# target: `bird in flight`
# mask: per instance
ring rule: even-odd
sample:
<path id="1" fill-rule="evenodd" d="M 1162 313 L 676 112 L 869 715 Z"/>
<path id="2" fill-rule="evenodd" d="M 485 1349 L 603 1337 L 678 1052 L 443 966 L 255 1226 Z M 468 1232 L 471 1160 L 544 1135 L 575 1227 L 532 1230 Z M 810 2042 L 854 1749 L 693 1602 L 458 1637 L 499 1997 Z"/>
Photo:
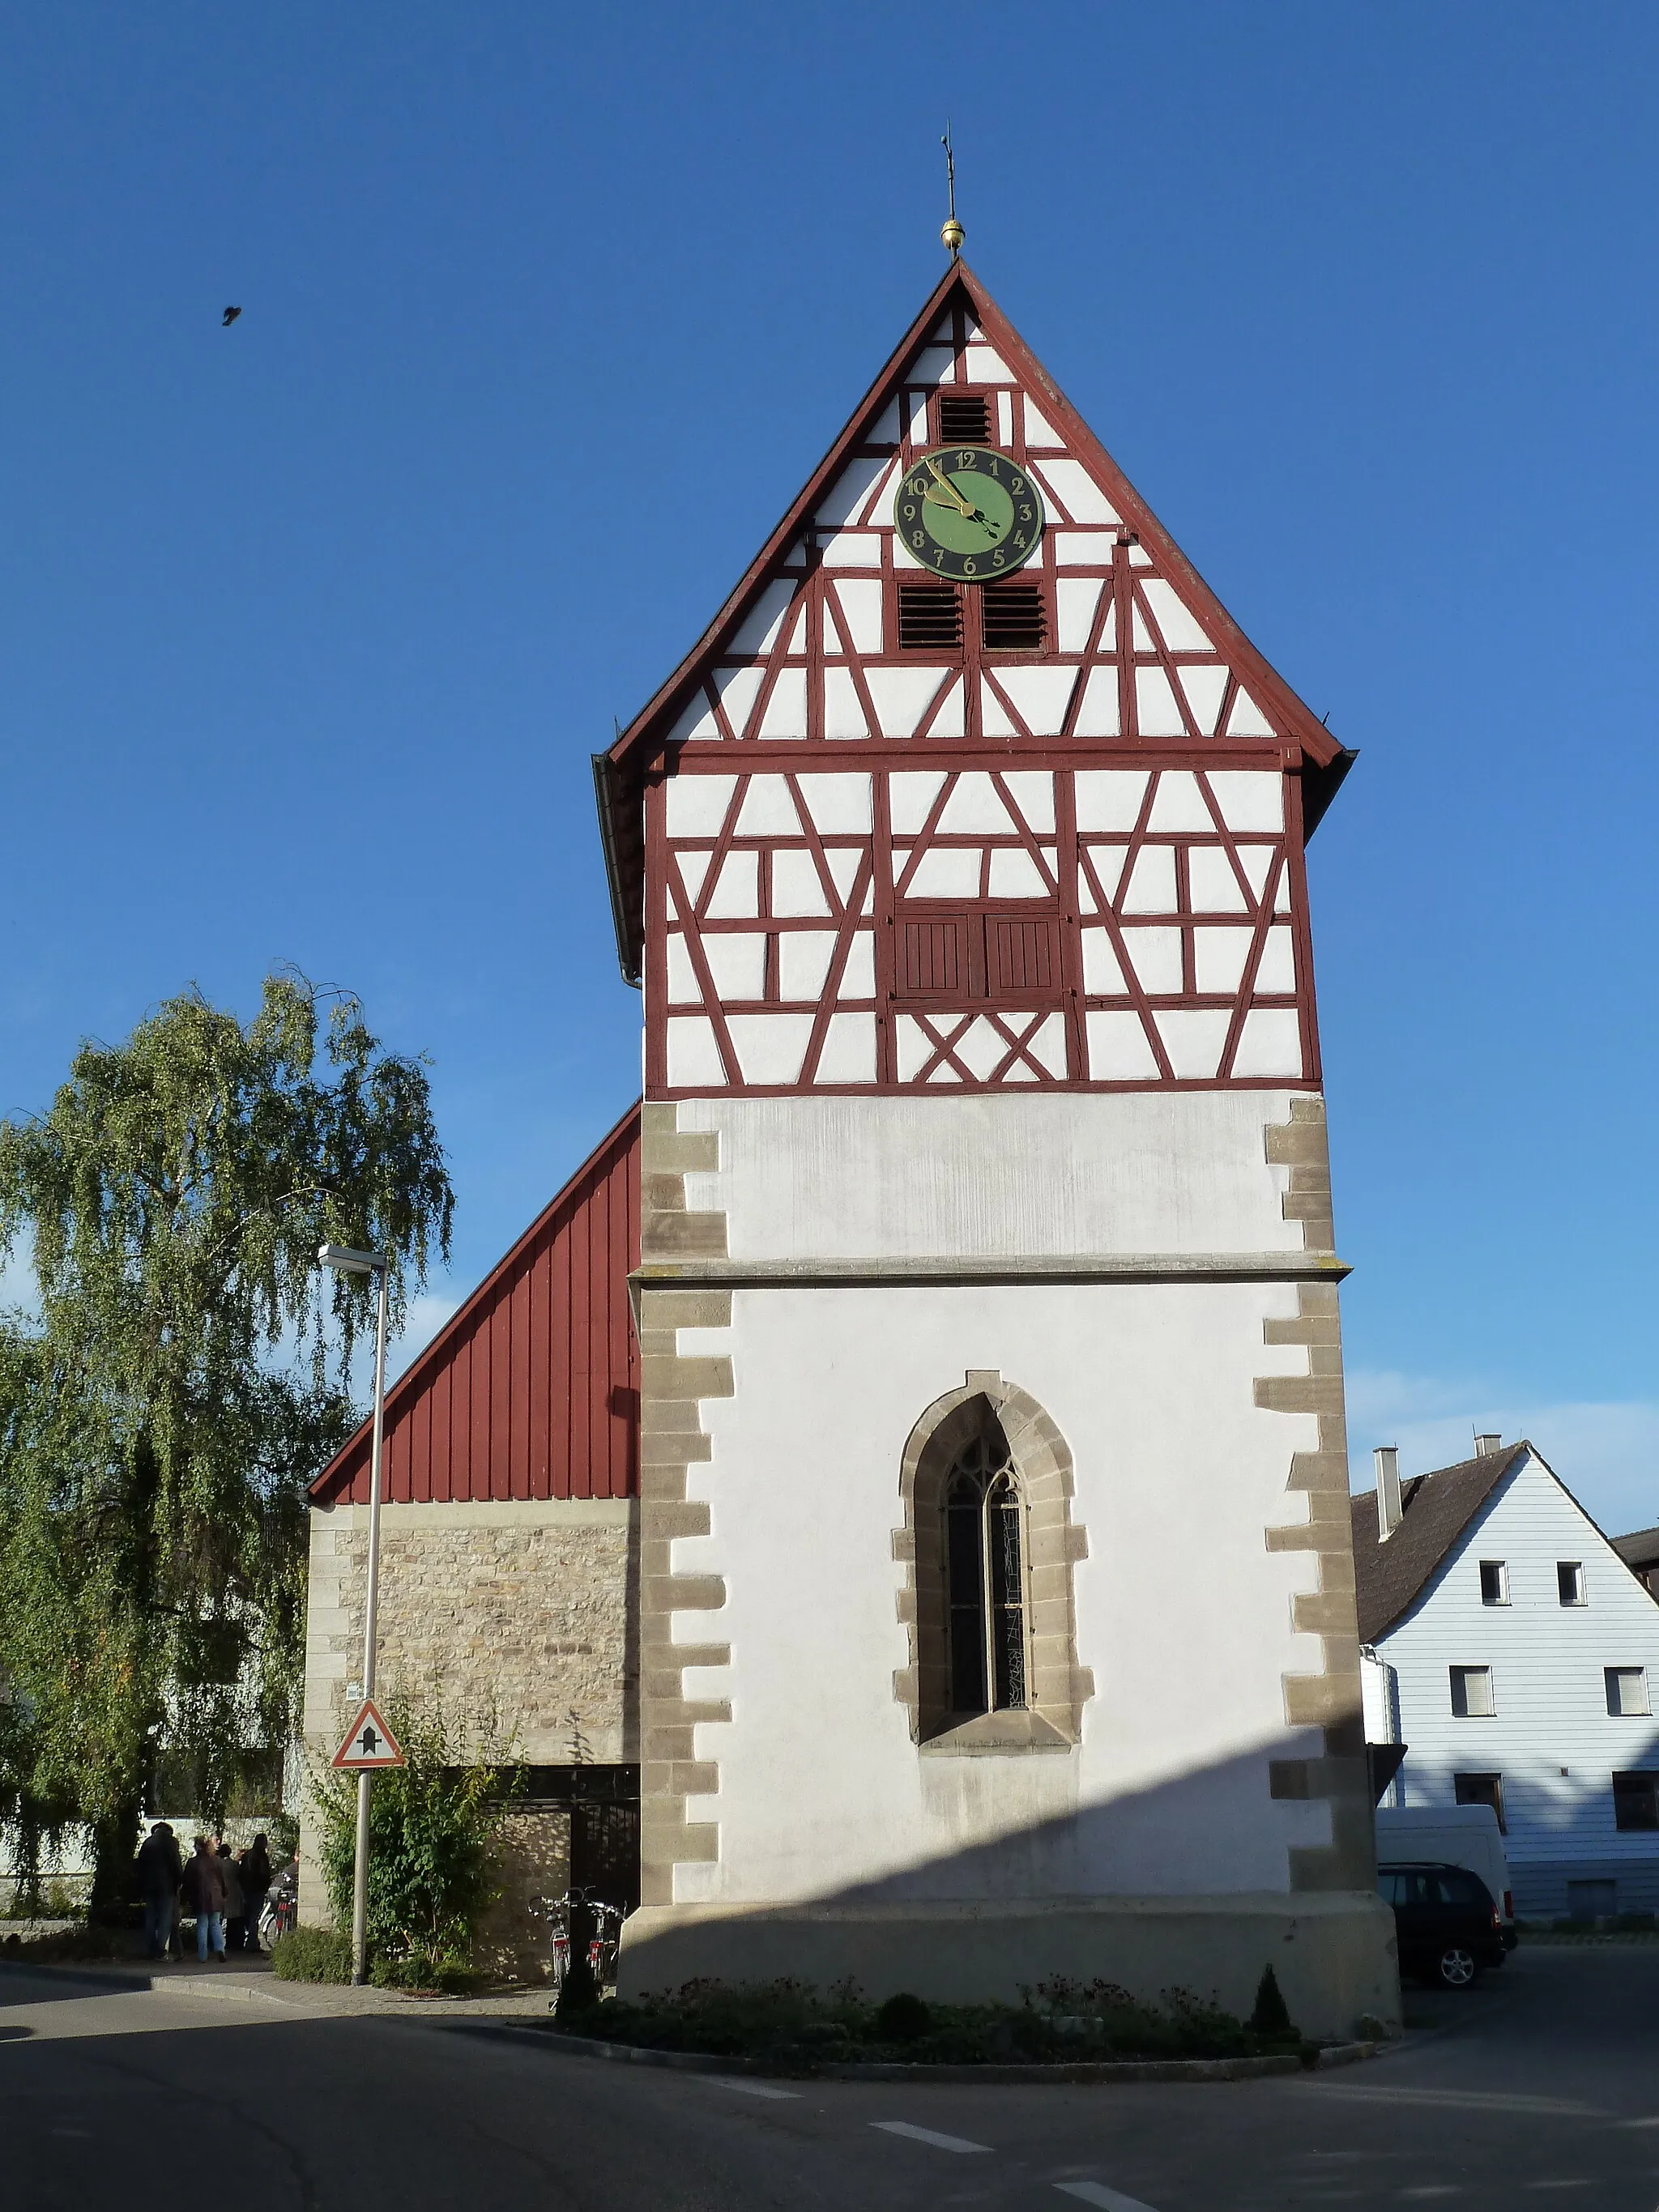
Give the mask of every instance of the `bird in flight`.
<path id="1" fill-rule="evenodd" d="M 228 328 L 243 312 L 240 306 L 228 306 L 223 308 L 222 327 Z"/>

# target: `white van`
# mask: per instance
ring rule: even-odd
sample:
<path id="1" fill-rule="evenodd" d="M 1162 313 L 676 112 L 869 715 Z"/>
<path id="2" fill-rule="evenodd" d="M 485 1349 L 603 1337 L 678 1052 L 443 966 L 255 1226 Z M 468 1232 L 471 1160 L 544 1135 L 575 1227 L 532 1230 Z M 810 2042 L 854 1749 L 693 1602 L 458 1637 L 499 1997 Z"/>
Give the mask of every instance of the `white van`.
<path id="1" fill-rule="evenodd" d="M 1457 1805 L 1437 1808 L 1377 1808 L 1376 1814 L 1376 1860 L 1379 1867 L 1425 1862 L 1457 1865 L 1475 1873 L 1486 1885 L 1502 1914 L 1507 1942 L 1514 1937 L 1514 1911 L 1504 1841 L 1495 1811 L 1490 1805 Z"/>

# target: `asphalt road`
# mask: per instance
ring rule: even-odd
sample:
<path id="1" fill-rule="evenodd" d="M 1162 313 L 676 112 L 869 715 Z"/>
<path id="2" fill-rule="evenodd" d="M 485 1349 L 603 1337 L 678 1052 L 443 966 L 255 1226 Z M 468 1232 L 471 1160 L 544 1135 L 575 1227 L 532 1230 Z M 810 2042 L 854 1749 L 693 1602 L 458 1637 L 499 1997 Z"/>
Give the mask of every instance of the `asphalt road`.
<path id="1" fill-rule="evenodd" d="M 1659 1946 L 1526 1949 L 1467 1996 L 1412 1999 L 1413 2037 L 1376 2062 L 1324 2074 L 1254 2083 L 1072 2087 L 768 2082 L 604 2064 L 475 2026 L 321 2008 L 336 1999 L 263 1987 L 237 2002 L 171 1989 L 114 1991 L 0 1969 L 0 2207 L 9 2212 L 124 2212 L 202 2197 L 244 2212 L 774 2212 L 774 2208 L 1103 2207 L 1123 2212 L 1291 2212 L 1302 2207 L 1586 2205 L 1599 2212 L 1653 2212 L 1659 2204 Z"/>

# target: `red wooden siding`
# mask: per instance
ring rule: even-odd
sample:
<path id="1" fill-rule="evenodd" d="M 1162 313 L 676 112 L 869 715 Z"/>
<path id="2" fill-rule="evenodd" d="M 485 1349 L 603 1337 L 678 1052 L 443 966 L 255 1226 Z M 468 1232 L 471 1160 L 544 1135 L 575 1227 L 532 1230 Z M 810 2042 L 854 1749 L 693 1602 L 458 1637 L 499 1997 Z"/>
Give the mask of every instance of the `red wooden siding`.
<path id="1" fill-rule="evenodd" d="M 640 1231 L 640 1109 L 635 1106 L 387 1395 L 387 1499 L 404 1502 L 617 1498 L 637 1495 L 639 1358 L 629 1310 L 627 1275 L 638 1261 Z M 316 1503 L 368 1503 L 371 1433 L 366 1422 L 312 1487 Z"/>

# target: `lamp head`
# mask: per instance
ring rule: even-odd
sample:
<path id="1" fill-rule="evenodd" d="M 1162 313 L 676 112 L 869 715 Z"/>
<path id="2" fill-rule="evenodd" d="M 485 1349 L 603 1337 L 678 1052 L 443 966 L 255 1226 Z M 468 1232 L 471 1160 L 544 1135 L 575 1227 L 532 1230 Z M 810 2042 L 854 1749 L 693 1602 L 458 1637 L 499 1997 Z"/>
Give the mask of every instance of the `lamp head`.
<path id="1" fill-rule="evenodd" d="M 320 1265 L 336 1272 L 355 1274 L 370 1274 L 385 1272 L 389 1265 L 388 1255 L 339 1246 L 325 1242 L 319 1247 L 318 1259 Z"/>

